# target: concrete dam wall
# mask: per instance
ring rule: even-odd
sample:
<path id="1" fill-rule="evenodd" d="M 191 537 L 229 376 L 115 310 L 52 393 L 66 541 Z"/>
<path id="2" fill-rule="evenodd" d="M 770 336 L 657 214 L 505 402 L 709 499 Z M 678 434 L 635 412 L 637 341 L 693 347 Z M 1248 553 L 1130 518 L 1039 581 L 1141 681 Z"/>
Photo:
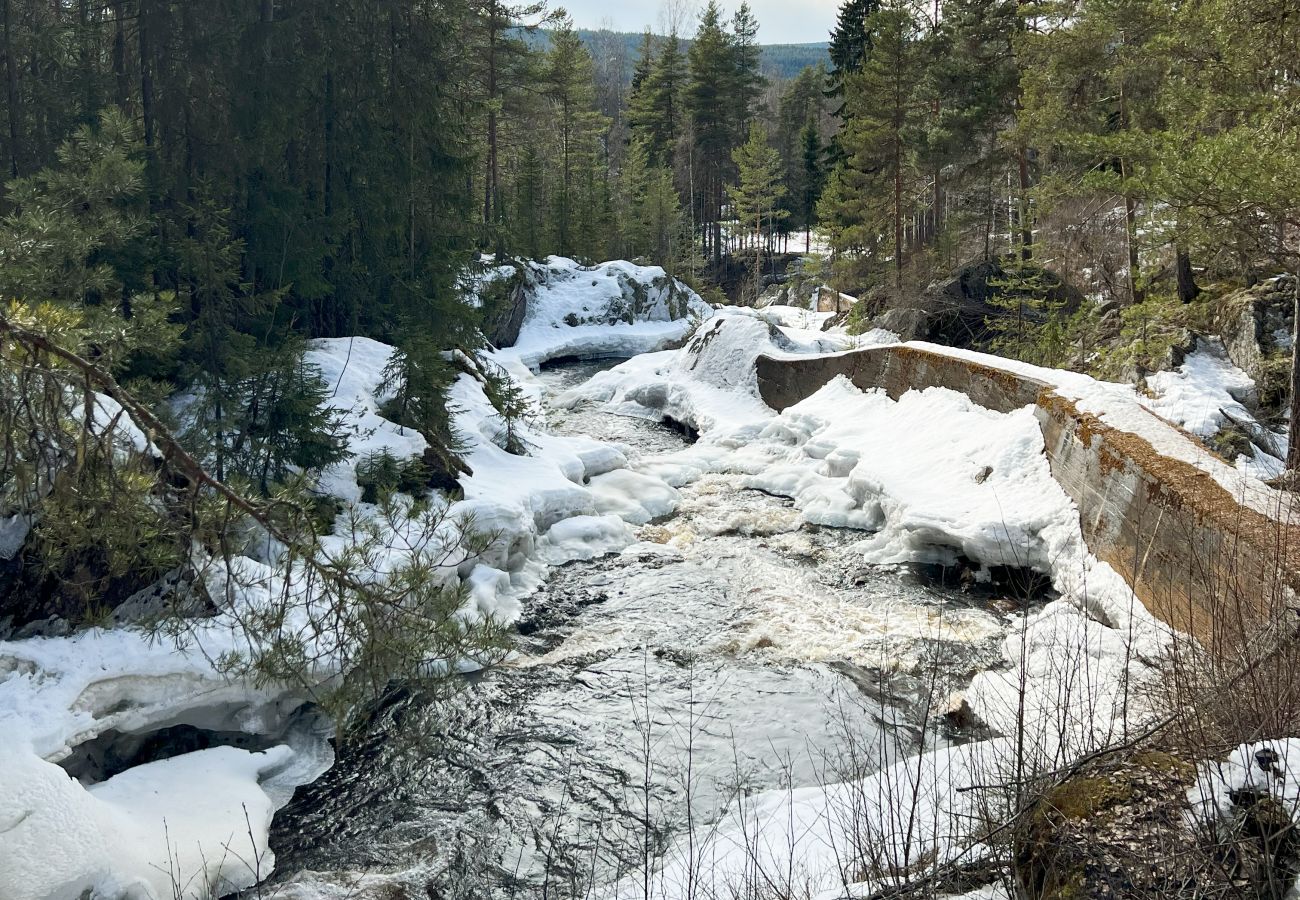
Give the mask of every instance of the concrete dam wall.
<path id="1" fill-rule="evenodd" d="M 881 388 L 894 400 L 909 390 L 942 387 L 961 392 L 988 409 L 1006 413 L 1033 404 L 1053 475 L 1078 507 L 1083 534 L 1092 553 L 1122 574 L 1145 606 L 1162 621 L 1210 646 L 1237 638 L 1253 624 L 1282 613 L 1300 597 L 1300 530 L 1287 509 L 1292 495 L 1272 491 L 1280 512 L 1260 511 L 1258 503 L 1244 503 L 1203 467 L 1159 451 L 1147 437 L 1107 424 L 1098 415 L 1085 411 L 1047 382 L 996 366 L 996 357 L 978 360 L 908 345 L 896 345 L 822 357 L 784 358 L 760 357 L 757 362 L 758 383 L 763 400 L 779 412 L 806 398 L 837 376 L 845 376 L 859 389 Z M 1176 440 L 1192 439 L 1174 426 L 1157 420 Z"/>

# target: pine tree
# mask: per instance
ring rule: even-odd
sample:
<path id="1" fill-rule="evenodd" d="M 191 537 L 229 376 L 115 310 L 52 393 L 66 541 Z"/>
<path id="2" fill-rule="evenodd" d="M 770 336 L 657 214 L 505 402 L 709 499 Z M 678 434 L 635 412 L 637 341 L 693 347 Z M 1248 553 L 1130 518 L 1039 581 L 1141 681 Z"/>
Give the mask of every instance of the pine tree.
<path id="1" fill-rule="evenodd" d="M 605 119 L 594 110 L 593 60 L 570 21 L 566 19 L 558 30 L 553 32 L 544 76 L 547 94 L 554 110 L 557 141 L 559 178 L 554 211 L 555 245 L 560 255 L 585 255 L 593 248 L 586 246 L 580 227 L 583 183 L 594 184 L 594 171 L 599 165 L 597 135 L 605 126 Z"/>
<path id="2" fill-rule="evenodd" d="M 1001 311 L 998 315 L 989 317 L 985 324 L 993 334 L 992 349 L 999 354 L 1034 364 L 1051 367 L 1061 365 L 1068 351 L 1064 313 L 1064 296 L 1056 279 L 1052 278 L 1039 260 L 1039 247 L 1032 247 L 1027 260 L 1023 253 L 1011 253 L 1001 260 L 999 273 L 988 280 L 991 293 L 987 303 Z"/>
<path id="3" fill-rule="evenodd" d="M 765 222 L 767 234 L 771 235 L 774 223 L 785 218 L 789 213 L 778 205 L 787 193 L 782 178 L 780 155 L 768 143 L 766 132 L 759 122 L 751 124 L 748 141 L 734 152 L 733 159 L 739 172 L 739 183 L 732 187 L 730 193 L 736 217 L 746 231 L 752 225 L 755 251 L 760 248 Z"/>
<path id="4" fill-rule="evenodd" d="M 680 205 L 671 170 L 651 164 L 650 154 L 644 138 L 638 137 L 633 139 L 625 159 L 623 178 L 624 192 L 624 228 L 628 249 L 633 257 L 645 256 L 671 273 L 678 270 L 677 245 L 683 224 Z"/>
<path id="5" fill-rule="evenodd" d="M 1165 78 L 1166 58 L 1160 49 L 1173 7 L 1157 0 L 1100 0 L 1075 13 L 1064 11 L 1060 26 L 1020 42 L 1028 57 L 1023 79 L 1024 95 L 1021 128 L 1028 138 L 1057 147 L 1061 171 L 1048 187 L 1062 193 L 1117 196 L 1122 206 L 1129 302 L 1140 302 L 1143 292 L 1137 213 L 1152 162 L 1142 148 L 1151 146 L 1142 135 L 1162 126 L 1157 96 Z"/>
<path id="6" fill-rule="evenodd" d="M 128 281 L 139 277 L 137 272 L 115 264 L 139 255 L 130 247 L 147 239 L 147 222 L 145 216 L 143 147 L 131 122 L 117 111 L 105 111 L 96 126 L 81 126 L 57 152 L 57 164 L 8 185 L 8 200 L 14 211 L 0 223 L 0 238 L 5 246 L 5 264 L 0 267 L 0 292 L 7 297 L 22 297 L 107 308 L 129 318 Z"/>
<path id="7" fill-rule="evenodd" d="M 540 24 L 533 19 L 545 20 L 546 2 L 533 2 L 517 5 L 498 0 L 476 0 L 475 15 L 481 27 L 477 58 L 481 60 L 482 70 L 480 75 L 486 110 L 484 140 L 486 148 L 484 185 L 483 224 L 499 254 L 503 249 L 499 236 L 505 227 L 503 216 L 504 204 L 501 177 L 499 119 L 509 93 L 521 88 L 526 77 L 529 50 L 518 31 L 534 27 Z"/>
<path id="8" fill-rule="evenodd" d="M 689 52 L 690 80 L 687 89 L 687 101 L 694 139 L 695 195 L 692 199 L 698 221 L 703 230 L 703 249 L 717 267 L 722 257 L 722 233 L 721 218 L 724 187 L 728 180 L 736 114 L 731 87 L 736 82 L 731 36 L 722 28 L 721 13 L 715 0 L 710 0 L 701 14 L 698 28 Z"/>
<path id="9" fill-rule="evenodd" d="M 846 80 L 845 125 L 838 140 L 845 156 L 834 171 L 819 208 L 821 219 L 831 225 L 833 247 L 840 256 L 841 266 L 860 278 L 860 268 L 876 269 L 887 254 L 897 289 L 902 290 L 904 262 L 904 221 L 915 172 L 908 139 L 915 127 L 918 112 L 913 95 L 918 73 L 917 25 L 907 8 L 891 5 L 872 14 L 866 26 L 874 36 L 872 51 L 861 71 Z"/>
<path id="10" fill-rule="evenodd" d="M 969 214 L 970 222 L 983 229 L 983 257 L 992 256 L 993 220 L 996 202 L 994 180 L 1004 175 L 1006 152 L 1004 144 L 1015 144 L 1005 131 L 1014 126 L 1020 75 L 1013 43 L 1021 27 L 1021 12 L 1017 0 L 946 0 L 938 30 L 930 36 L 924 76 L 918 90 L 921 100 L 930 103 L 933 113 L 920 129 L 916 149 L 923 167 L 934 174 L 932 233 L 936 237 L 943 226 L 945 199 L 939 186 L 940 173 L 953 168 L 951 191 L 978 189 L 985 195 Z M 951 224 L 958 230 L 969 223 L 961 219 Z"/>
<path id="11" fill-rule="evenodd" d="M 545 255 L 547 224 L 546 183 L 543 158 L 536 138 L 526 141 L 522 150 L 515 179 L 515 199 L 512 218 L 512 245 L 517 252 L 530 259 L 541 260 Z"/>

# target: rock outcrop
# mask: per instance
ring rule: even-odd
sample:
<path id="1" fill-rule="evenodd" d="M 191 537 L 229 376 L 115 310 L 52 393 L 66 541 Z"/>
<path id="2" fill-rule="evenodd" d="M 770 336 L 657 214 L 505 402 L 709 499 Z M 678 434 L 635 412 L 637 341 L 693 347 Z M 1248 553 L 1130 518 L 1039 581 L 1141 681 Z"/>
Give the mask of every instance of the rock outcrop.
<path id="1" fill-rule="evenodd" d="M 1246 372 L 1256 383 L 1260 404 L 1266 407 L 1279 406 L 1287 390 L 1288 369 L 1294 316 L 1295 276 L 1283 275 L 1228 295 L 1219 301 L 1215 320 L 1229 357 L 1234 365 Z"/>
<path id="2" fill-rule="evenodd" d="M 991 302 L 999 293 L 998 281 L 1007 275 L 1000 262 L 994 259 L 976 262 L 965 266 L 948 279 L 933 282 L 914 299 L 892 303 L 872 320 L 871 327 L 882 328 L 899 334 L 903 340 L 924 340 L 956 347 L 986 349 L 993 336 L 987 324 L 987 320 L 1009 315 L 1008 310 Z M 1077 309 L 1084 299 L 1082 293 L 1050 272 L 1044 272 L 1051 287 L 1048 298 L 1067 312 Z"/>
<path id="3" fill-rule="evenodd" d="M 1234 791 L 1230 814 L 1222 821 L 1200 822 L 1188 801 L 1197 777 L 1195 766 L 1169 753 L 1148 749 L 1095 762 L 1044 792 L 1030 809 L 1015 839 L 1015 873 L 1021 895 L 1029 900 L 1075 900 L 1079 898 L 1121 898 L 1128 899 L 1281 896 L 1295 880 L 1300 854 L 1300 840 L 1285 804 L 1270 792 Z"/>

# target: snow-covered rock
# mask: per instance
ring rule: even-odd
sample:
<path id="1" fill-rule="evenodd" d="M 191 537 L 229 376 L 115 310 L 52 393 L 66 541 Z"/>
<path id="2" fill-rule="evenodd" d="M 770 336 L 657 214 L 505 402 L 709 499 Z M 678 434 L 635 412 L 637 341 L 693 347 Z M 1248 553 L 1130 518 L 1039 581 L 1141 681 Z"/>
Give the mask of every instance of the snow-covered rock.
<path id="1" fill-rule="evenodd" d="M 140 766 L 88 789 L 69 777 L 61 768 L 11 745 L 0 744 L 0 762 L 5 788 L 0 793 L 0 896 L 7 900 L 54 900 L 84 896 L 138 900 L 206 900 L 251 886 L 271 872 L 275 858 L 266 844 L 275 805 L 258 781 L 288 761 L 293 752 L 284 746 L 259 754 L 222 746 Z"/>
<path id="2" fill-rule="evenodd" d="M 556 357 L 629 357 L 675 345 L 687 337 L 701 320 L 711 315 L 713 311 L 694 291 L 658 267 L 642 267 L 621 260 L 587 268 L 570 259 L 552 256 L 543 264 L 527 263 L 524 272 L 527 309 L 519 336 L 512 347 L 500 349 L 498 357 L 516 359 L 531 370 Z"/>
<path id="3" fill-rule="evenodd" d="M 557 404 L 570 407 L 589 402 L 605 403 L 618 413 L 670 419 L 688 426 L 710 440 L 709 435 L 726 435 L 730 439 L 739 431 L 760 429 L 774 414 L 759 396 L 755 366 L 758 355 L 791 356 L 847 349 L 855 340 L 780 324 L 792 319 L 766 310 L 724 309 L 699 327 L 682 350 L 640 355 L 595 377 L 557 400 Z M 894 337 L 885 331 L 863 337 L 859 346 L 891 343 Z"/>

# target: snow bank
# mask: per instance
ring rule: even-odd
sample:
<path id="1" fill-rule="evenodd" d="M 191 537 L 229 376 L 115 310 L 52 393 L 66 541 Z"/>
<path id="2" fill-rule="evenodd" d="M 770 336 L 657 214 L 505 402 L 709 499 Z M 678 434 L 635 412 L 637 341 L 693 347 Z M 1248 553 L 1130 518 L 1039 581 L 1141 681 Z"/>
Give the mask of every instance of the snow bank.
<path id="1" fill-rule="evenodd" d="M 1095 415 L 1107 426 L 1142 437 L 1157 453 L 1189 464 L 1205 472 L 1240 502 L 1262 515 L 1278 520 L 1300 520 L 1300 510 L 1294 509 L 1293 496 L 1265 485 L 1254 471 L 1241 469 L 1217 457 L 1186 432 L 1175 427 L 1159 413 L 1148 407 L 1131 386 L 1099 381 L 1086 375 L 1041 367 L 987 354 L 923 342 L 908 342 L 905 346 L 968 360 L 1046 383 L 1063 397 L 1072 401 L 1081 411 Z M 1202 396 L 1194 391 L 1191 396 Z"/>
<path id="2" fill-rule="evenodd" d="M 1245 404 L 1256 395 L 1256 385 L 1248 374 L 1231 363 L 1220 340 L 1199 339 L 1195 352 L 1189 354 L 1178 369 L 1156 373 L 1146 380 L 1150 397 L 1138 397 L 1145 407 L 1203 439 L 1211 438 L 1230 423 L 1240 426 L 1253 446 L 1249 455 L 1240 453 L 1235 461 L 1237 468 L 1249 476 L 1261 479 L 1275 478 L 1284 471 L 1288 437 L 1258 423 Z"/>
<path id="3" fill-rule="evenodd" d="M 1008 739 L 932 750 L 913 757 L 862 758 L 861 766 L 881 765 L 880 770 L 861 778 L 825 786 L 766 792 L 738 801 L 721 821 L 670 847 L 651 883 L 652 894 L 660 897 L 745 896 L 761 893 L 829 898 L 868 894 L 893 882 L 887 872 L 903 876 L 913 870 L 925 871 L 956 858 L 976 859 L 982 850 L 978 838 L 989 798 L 973 788 L 1012 775 L 1003 762 L 1014 749 Z M 644 900 L 644 884 L 631 878 L 617 883 L 606 896 L 620 900 Z"/>
<path id="4" fill-rule="evenodd" d="M 1239 421 L 1253 419 L 1242 402 L 1254 393 L 1255 383 L 1244 371 L 1232 365 L 1220 343 L 1202 340 L 1177 370 L 1156 372 L 1147 379 L 1147 387 L 1152 396 L 1142 400 L 1144 406 L 1171 422 L 1202 438 L 1211 437 L 1223 427 L 1229 414 Z"/>
<path id="5" fill-rule="evenodd" d="M 700 320 L 711 315 L 713 310 L 693 291 L 658 267 L 642 267 L 623 261 L 608 262 L 596 267 L 585 267 L 567 258 L 551 257 L 544 264 L 528 263 L 525 272 L 528 307 L 516 345 L 498 351 L 498 358 L 516 359 L 531 370 L 557 357 L 629 357 L 675 345 L 687 337 Z"/>
<path id="6" fill-rule="evenodd" d="M 274 808 L 271 798 L 259 787 L 258 780 L 286 763 L 292 752 L 286 746 L 256 754 L 223 746 L 133 768 L 88 790 L 55 765 L 12 746 L 0 746 L 0 767 L 5 773 L 6 789 L 0 792 L 0 895 L 7 900 L 51 900 L 91 893 L 98 897 L 169 898 L 203 900 L 250 887 L 271 871 L 275 860 L 266 843 Z"/>
<path id="7" fill-rule="evenodd" d="M 10 900 L 73 896 L 93 886 L 103 896 L 173 897 L 173 881 L 185 897 L 206 898 L 209 885 L 223 888 L 217 894 L 249 886 L 274 866 L 265 842 L 272 814 L 289 799 L 295 786 L 318 778 L 334 761 L 325 735 L 294 730 L 288 743 L 261 754 L 221 747 L 135 767 L 87 789 L 55 765 L 80 744 L 108 732 L 143 733 L 181 723 L 214 730 L 264 734 L 275 731 L 300 701 L 280 690 L 257 688 L 221 677 L 200 653 L 178 651 L 169 641 L 152 641 L 138 630 L 90 630 L 74 636 L 0 643 L 0 897 Z M 209 649 L 238 646 L 233 630 L 216 622 L 202 626 Z"/>
<path id="8" fill-rule="evenodd" d="M 582 403 L 607 403 L 615 413 L 672 419 L 700 432 L 705 441 L 717 434 L 734 441 L 739 433 L 760 429 L 774 414 L 760 398 L 754 364 L 759 355 L 793 356 L 845 349 L 854 339 L 783 326 L 765 316 L 768 310 L 723 308 L 713 318 L 703 323 L 680 352 L 670 351 L 639 356 L 600 374 L 557 400 L 558 405 L 572 407 Z M 895 342 L 896 336 L 881 330 L 864 339 L 879 344 Z"/>
<path id="9" fill-rule="evenodd" d="M 767 465 L 749 480 L 754 487 L 794 498 L 810 523 L 875 531 L 875 535 L 863 544 L 864 556 L 873 563 L 931 562 L 954 564 L 957 553 L 986 564 L 1051 569 L 1050 551 L 1042 536 L 1043 529 L 1073 512 L 1069 502 L 1050 475 L 1037 422 L 1029 408 L 1005 416 L 979 407 L 963 394 L 940 388 L 906 393 L 896 402 L 880 391 L 862 392 L 842 375 L 773 420 L 759 436 L 769 442 Z"/>

